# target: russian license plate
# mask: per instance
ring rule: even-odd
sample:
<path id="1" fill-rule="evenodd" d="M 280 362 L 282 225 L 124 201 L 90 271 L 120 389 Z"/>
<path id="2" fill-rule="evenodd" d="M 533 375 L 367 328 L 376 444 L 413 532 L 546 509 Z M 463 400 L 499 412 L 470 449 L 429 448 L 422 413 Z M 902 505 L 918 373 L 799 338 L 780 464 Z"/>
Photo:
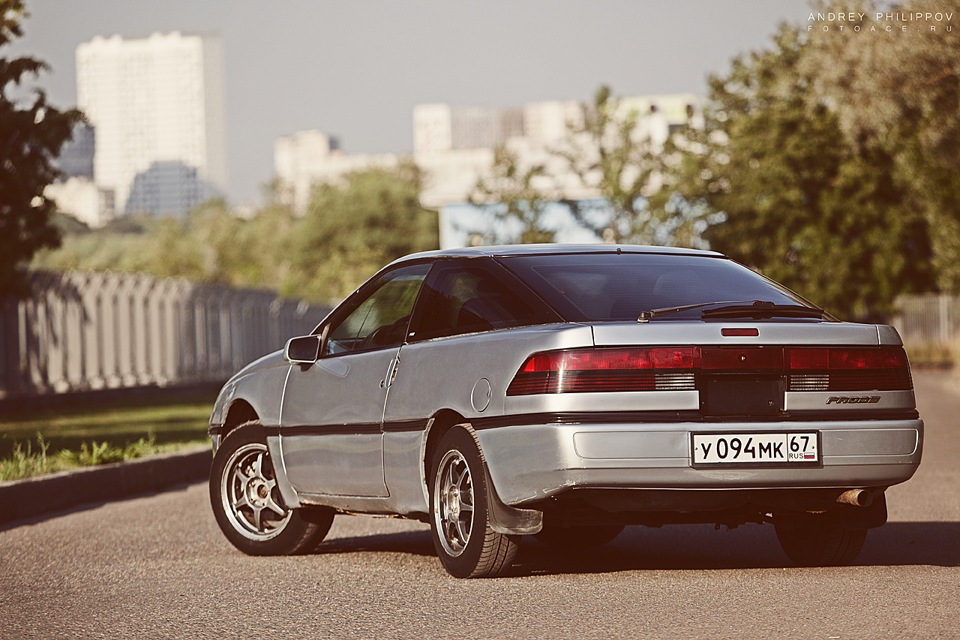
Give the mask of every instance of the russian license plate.
<path id="1" fill-rule="evenodd" d="M 820 461 L 818 432 L 776 432 L 772 433 L 750 433 L 736 434 L 692 433 L 693 465 L 712 465 L 735 464 L 745 465 L 760 464 L 785 464 L 812 463 L 817 465 Z"/>

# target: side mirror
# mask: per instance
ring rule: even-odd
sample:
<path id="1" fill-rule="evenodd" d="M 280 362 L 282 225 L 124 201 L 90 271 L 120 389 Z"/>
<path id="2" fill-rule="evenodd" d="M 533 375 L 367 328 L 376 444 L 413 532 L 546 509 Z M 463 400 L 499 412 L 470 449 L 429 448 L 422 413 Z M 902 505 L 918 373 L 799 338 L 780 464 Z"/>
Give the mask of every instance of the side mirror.
<path id="1" fill-rule="evenodd" d="M 297 337 L 290 339 L 285 346 L 284 355 L 286 360 L 294 364 L 312 364 L 316 362 L 319 356 L 321 341 L 321 337 L 317 335 L 308 335 L 310 336 Z"/>

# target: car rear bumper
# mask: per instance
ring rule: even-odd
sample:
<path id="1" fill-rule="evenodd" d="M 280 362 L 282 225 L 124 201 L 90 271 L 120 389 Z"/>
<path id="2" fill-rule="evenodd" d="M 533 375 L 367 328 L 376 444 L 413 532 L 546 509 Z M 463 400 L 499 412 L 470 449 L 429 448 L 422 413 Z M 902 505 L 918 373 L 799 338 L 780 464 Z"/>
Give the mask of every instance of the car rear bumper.
<path id="1" fill-rule="evenodd" d="M 922 458 L 923 422 L 918 419 L 897 420 L 850 420 L 786 422 L 665 422 L 633 424 L 529 424 L 478 429 L 477 433 L 493 483 L 503 503 L 516 506 L 535 502 L 575 489 L 737 490 L 750 489 L 791 489 L 884 487 L 906 481 L 914 474 Z M 820 465 L 747 466 L 695 468 L 692 463 L 691 433 L 761 433 L 768 432 L 815 431 L 820 434 Z"/>

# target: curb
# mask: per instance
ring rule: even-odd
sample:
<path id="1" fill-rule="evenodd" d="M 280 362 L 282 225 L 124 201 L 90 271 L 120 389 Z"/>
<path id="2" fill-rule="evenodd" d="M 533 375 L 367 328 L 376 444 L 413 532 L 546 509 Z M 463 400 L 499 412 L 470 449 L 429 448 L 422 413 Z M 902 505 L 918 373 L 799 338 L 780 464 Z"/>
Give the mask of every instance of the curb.
<path id="1" fill-rule="evenodd" d="M 88 503 L 98 503 L 125 498 L 139 494 L 164 490 L 174 485 L 199 481 L 208 478 L 212 459 L 210 446 L 175 453 L 153 456 L 137 460 L 74 470 L 4 483 L 0 483 L 0 525 L 11 522 L 71 508 Z"/>

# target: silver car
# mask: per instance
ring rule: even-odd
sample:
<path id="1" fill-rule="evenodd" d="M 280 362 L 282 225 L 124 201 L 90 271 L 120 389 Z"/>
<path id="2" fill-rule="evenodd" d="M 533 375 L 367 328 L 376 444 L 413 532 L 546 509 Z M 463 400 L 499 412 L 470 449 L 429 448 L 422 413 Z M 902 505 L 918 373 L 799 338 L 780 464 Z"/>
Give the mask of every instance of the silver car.
<path id="1" fill-rule="evenodd" d="M 858 555 L 868 530 L 886 523 L 885 488 L 911 478 L 920 463 L 923 437 L 907 358 L 895 328 L 842 322 L 794 293 L 718 253 L 656 247 L 544 245 L 463 249 L 414 254 L 386 266 L 329 314 L 310 335 L 291 339 L 284 349 L 248 365 L 225 384 L 211 414 L 210 429 L 215 454 L 210 479 L 211 505 L 224 535 L 241 551 L 259 556 L 309 551 L 325 537 L 336 513 L 392 514 L 428 522 L 443 568 L 456 577 L 498 576 L 511 567 L 523 535 L 533 535 L 546 544 L 576 549 L 608 543 L 628 525 L 772 523 L 786 555 L 797 565 L 847 565 Z"/>

